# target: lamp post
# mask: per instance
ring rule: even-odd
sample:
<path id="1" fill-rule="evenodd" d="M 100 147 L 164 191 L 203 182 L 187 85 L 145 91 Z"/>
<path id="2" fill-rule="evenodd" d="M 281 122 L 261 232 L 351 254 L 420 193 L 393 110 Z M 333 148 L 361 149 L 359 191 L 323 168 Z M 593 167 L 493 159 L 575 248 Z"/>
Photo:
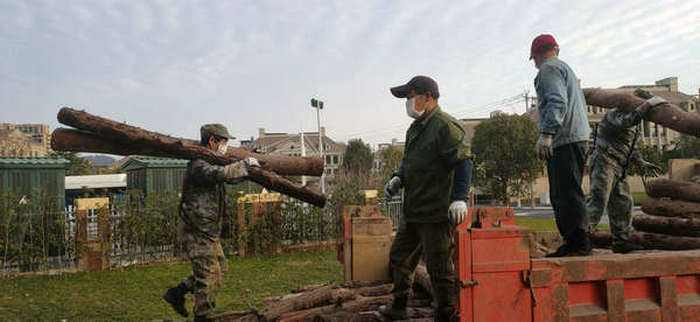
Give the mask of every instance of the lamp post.
<path id="1" fill-rule="evenodd" d="M 321 176 L 320 183 L 321 188 L 321 192 L 325 194 L 325 160 L 323 142 L 323 136 L 321 132 L 320 114 L 320 110 L 323 109 L 324 102 L 313 98 L 311 100 L 311 106 L 316 109 L 317 113 L 317 121 L 319 141 L 319 152 L 324 164 L 324 170 Z"/>

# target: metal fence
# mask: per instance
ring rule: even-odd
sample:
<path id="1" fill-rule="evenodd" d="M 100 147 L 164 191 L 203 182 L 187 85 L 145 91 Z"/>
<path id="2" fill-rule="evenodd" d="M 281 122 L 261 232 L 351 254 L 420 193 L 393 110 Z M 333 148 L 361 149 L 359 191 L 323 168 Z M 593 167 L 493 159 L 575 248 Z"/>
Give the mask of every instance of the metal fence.
<path id="1" fill-rule="evenodd" d="M 380 201 L 380 208 L 384 215 L 391 218 L 394 229 L 397 229 L 399 225 L 400 219 L 403 213 L 403 200 L 402 196 L 398 196 L 390 199 L 385 199 Z"/>
<path id="2" fill-rule="evenodd" d="M 159 207 L 131 209 L 122 205 L 117 205 L 108 210 L 88 209 L 82 223 L 75 208 L 69 206 L 63 211 L 44 212 L 36 209 L 24 211 L 6 211 L 0 214 L 0 270 L 4 273 L 13 273 L 79 269 L 79 259 L 85 247 L 107 241 L 100 248 L 106 255 L 108 266 L 114 267 L 176 259 L 181 253 L 177 243 L 179 219 L 176 207 Z M 249 241 L 267 243 L 273 242 L 283 245 L 296 245 L 310 242 L 334 240 L 339 232 L 337 217 L 330 206 L 323 210 L 297 201 L 283 202 L 278 213 L 273 216 L 264 216 L 244 232 L 235 228 L 233 238 L 222 242 L 229 253 L 236 253 L 239 246 Z M 107 216 L 107 232 L 101 228 L 100 216 Z M 237 215 L 233 213 L 234 225 Z"/>

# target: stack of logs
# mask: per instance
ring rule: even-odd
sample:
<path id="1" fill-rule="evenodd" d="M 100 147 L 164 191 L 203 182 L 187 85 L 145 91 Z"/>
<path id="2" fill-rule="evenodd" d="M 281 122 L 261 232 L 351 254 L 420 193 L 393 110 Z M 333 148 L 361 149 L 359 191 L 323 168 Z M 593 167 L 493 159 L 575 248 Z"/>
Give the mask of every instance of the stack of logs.
<path id="1" fill-rule="evenodd" d="M 700 184 L 694 182 L 665 179 L 657 179 L 647 184 L 647 194 L 651 197 L 643 202 L 641 206 L 643 213 L 638 213 L 634 215 L 632 222 L 635 231 L 630 237 L 632 241 L 649 249 L 677 250 L 700 249 Z M 596 233 L 594 242 L 599 246 L 610 244 L 610 235 L 605 233 Z"/>
<path id="2" fill-rule="evenodd" d="M 380 282 L 353 281 L 340 284 L 318 285 L 301 288 L 287 295 L 269 298 L 263 301 L 263 308 L 257 311 L 253 310 L 224 313 L 214 317 L 214 321 L 247 322 L 268 321 L 291 322 L 315 321 L 322 322 L 371 322 L 388 321 L 377 312 L 380 306 L 391 303 L 392 299 L 391 290 L 393 285 L 386 282 Z M 422 263 L 417 268 L 415 273 L 413 290 L 409 298 L 407 311 L 408 319 L 403 321 L 422 322 L 433 321 L 433 310 L 431 306 L 431 283 L 425 267 Z"/>

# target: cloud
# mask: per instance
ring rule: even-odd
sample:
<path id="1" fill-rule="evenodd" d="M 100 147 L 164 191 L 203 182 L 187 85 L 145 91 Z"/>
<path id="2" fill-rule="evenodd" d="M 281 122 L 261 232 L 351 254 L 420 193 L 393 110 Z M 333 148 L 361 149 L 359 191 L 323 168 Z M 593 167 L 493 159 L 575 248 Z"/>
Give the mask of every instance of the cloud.
<path id="1" fill-rule="evenodd" d="M 443 109 L 462 117 L 484 116 L 494 109 L 519 110 L 525 105 L 489 104 L 531 90 L 535 70 L 527 58 L 531 38 L 542 32 L 553 32 L 562 45 L 562 55 L 587 86 L 618 86 L 630 83 L 649 83 L 668 76 L 678 76 L 682 90 L 694 94 L 700 86 L 700 40 L 698 0 L 661 2 L 611 1 L 560 2 L 490 1 L 451 2 L 447 1 L 221 1 L 193 2 L 164 1 L 141 2 L 72 1 L 68 2 L 0 2 L 0 41 L 6 50 L 0 52 L 0 104 L 0 119 L 15 122 L 44 122 L 53 125 L 58 105 L 85 107 L 92 112 L 176 135 L 196 137 L 200 123 L 215 121 L 229 125 L 239 138 L 255 135 L 259 126 L 275 131 L 315 130 L 315 113 L 307 104 L 312 95 L 327 101 L 321 118 L 329 133 L 342 141 L 358 135 L 373 143 L 401 137 L 410 121 L 404 114 L 402 101 L 389 96 L 388 87 L 407 81 L 414 74 L 428 74 L 440 81 Z"/>

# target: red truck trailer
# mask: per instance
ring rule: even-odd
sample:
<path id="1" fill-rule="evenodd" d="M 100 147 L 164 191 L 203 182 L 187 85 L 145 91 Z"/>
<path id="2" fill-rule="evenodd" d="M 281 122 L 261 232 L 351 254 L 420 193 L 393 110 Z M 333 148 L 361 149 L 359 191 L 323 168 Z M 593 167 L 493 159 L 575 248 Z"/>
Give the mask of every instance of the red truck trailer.
<path id="1" fill-rule="evenodd" d="M 507 208 L 472 208 L 471 215 L 475 224 L 470 229 L 465 225 L 458 226 L 456 235 L 457 249 L 456 265 L 461 286 L 460 297 L 461 322 L 493 322 L 497 321 L 516 322 L 604 321 L 664 321 L 700 321 L 700 251 L 671 251 L 643 252 L 623 255 L 609 254 L 580 257 L 550 258 L 531 258 L 529 231 L 515 225 L 514 210 Z"/>

